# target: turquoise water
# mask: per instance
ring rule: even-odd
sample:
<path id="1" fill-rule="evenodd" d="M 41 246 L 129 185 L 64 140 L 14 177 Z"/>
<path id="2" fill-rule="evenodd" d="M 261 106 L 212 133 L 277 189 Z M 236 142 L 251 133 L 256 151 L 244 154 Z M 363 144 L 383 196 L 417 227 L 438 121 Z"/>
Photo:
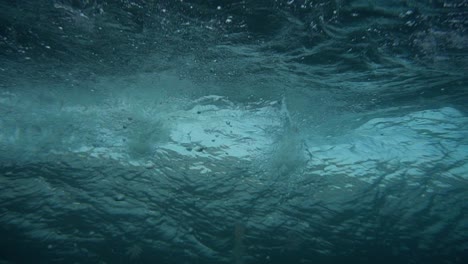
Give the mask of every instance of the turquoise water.
<path id="1" fill-rule="evenodd" d="M 466 263 L 468 259 L 468 116 L 466 107 L 468 99 L 467 1 L 329 1 L 323 0 L 231 1 L 124 1 L 84 0 L 24 1 L 0 0 L 0 234 L 0 263 L 236 263 Z"/>

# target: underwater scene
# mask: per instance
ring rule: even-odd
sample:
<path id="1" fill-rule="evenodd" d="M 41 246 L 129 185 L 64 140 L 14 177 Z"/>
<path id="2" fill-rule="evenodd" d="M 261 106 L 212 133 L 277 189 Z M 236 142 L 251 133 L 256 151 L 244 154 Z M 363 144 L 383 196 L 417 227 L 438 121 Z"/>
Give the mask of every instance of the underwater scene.
<path id="1" fill-rule="evenodd" d="M 0 0 L 0 264 L 84 263 L 107 264 L 142 263 L 175 264 L 327 264 L 349 263 L 368 264 L 457 264 L 468 263 L 468 0 Z"/>

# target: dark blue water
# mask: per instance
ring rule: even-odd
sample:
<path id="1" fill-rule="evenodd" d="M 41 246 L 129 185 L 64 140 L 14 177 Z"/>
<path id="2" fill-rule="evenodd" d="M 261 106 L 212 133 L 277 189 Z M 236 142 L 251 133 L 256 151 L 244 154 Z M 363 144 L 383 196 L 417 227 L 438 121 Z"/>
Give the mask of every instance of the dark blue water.
<path id="1" fill-rule="evenodd" d="M 467 1 L 342 1 L 312 0 L 242 1 L 58 0 L 22 1 L 0 0 L 0 263 L 229 263 L 233 264 L 334 263 L 468 263 L 468 255 L 468 67 Z"/>

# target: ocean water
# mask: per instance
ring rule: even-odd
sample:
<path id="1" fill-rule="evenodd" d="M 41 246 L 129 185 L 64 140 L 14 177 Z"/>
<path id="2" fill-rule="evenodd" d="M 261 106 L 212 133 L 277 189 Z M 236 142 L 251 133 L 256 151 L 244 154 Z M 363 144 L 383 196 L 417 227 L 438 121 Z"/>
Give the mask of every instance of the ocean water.
<path id="1" fill-rule="evenodd" d="M 449 264 L 468 263 L 468 2 L 459 0 L 147 0 L 0 0 L 0 264 L 23 263 L 136 263 L 187 264 L 221 263 L 236 264 L 436 263 Z"/>

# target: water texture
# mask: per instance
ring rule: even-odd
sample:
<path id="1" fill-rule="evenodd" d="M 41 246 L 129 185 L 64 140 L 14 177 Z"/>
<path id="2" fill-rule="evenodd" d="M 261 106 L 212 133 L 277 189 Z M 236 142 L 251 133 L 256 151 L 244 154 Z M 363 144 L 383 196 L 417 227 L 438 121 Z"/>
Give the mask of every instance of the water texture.
<path id="1" fill-rule="evenodd" d="M 468 262 L 468 19 L 467 1 L 299 0 L 179 0 L 50 0 L 26 1 L 0 0 L 0 263 L 194 263 L 270 264 L 297 263 L 434 263 L 455 264 Z"/>

